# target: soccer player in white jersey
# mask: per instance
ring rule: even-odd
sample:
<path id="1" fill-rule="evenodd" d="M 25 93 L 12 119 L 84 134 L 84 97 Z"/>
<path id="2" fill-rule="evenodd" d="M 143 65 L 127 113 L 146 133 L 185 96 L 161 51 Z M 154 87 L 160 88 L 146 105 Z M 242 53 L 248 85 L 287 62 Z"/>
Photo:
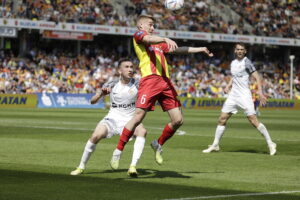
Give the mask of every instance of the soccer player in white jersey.
<path id="1" fill-rule="evenodd" d="M 99 99 L 108 94 L 110 94 L 110 102 L 111 104 L 109 112 L 98 124 L 95 129 L 85 146 L 84 150 L 79 166 L 75 170 L 71 172 L 71 175 L 78 175 L 83 173 L 86 167 L 86 165 L 92 153 L 95 151 L 97 143 L 102 139 L 111 137 L 115 135 L 120 135 L 124 126 L 132 117 L 135 111 L 135 103 L 137 96 L 139 81 L 133 78 L 134 73 L 133 69 L 133 65 L 131 61 L 127 59 L 122 59 L 124 60 L 120 60 L 118 70 L 120 74 L 119 80 L 109 82 L 104 84 L 100 92 L 95 94 L 91 99 L 91 103 L 95 104 Z M 137 176 L 136 166 L 139 159 L 143 151 L 145 142 L 145 137 L 147 133 L 145 129 L 141 123 L 135 131 L 134 135 L 136 136 L 131 164 L 128 171 L 128 175 L 135 177 Z M 111 167 L 114 169 L 118 169 L 121 154 L 113 156 L 113 166 L 111 160 Z"/>
<path id="2" fill-rule="evenodd" d="M 232 78 L 229 83 L 225 88 L 225 92 L 229 94 L 224 104 L 219 118 L 218 125 L 215 132 L 215 137 L 212 145 L 209 145 L 209 148 L 203 150 L 203 153 L 209 153 L 213 151 L 220 151 L 219 144 L 221 138 L 224 133 L 226 124 L 228 120 L 232 115 L 237 113 L 238 109 L 243 109 L 249 121 L 264 137 L 269 147 L 270 155 L 276 155 L 276 144 L 272 141 L 267 129 L 262 123 L 258 121 L 254 107 L 251 92 L 249 86 L 249 80 L 251 75 L 256 81 L 258 86 L 258 93 L 261 105 L 266 105 L 266 98 L 263 93 L 262 90 L 261 80 L 259 75 L 251 61 L 246 57 L 246 48 L 244 44 L 238 43 L 235 46 L 234 52 L 237 58 L 231 62 L 231 70 Z"/>

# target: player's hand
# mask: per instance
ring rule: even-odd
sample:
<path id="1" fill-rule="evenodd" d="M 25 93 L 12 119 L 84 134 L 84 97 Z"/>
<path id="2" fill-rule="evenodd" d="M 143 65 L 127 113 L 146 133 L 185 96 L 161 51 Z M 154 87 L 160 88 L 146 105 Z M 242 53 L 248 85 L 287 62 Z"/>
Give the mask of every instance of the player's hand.
<path id="1" fill-rule="evenodd" d="M 103 95 L 106 95 L 110 93 L 111 92 L 111 88 L 102 88 L 101 90 Z"/>
<path id="2" fill-rule="evenodd" d="M 224 88 L 224 91 L 227 95 L 229 93 L 230 89 L 231 88 L 227 86 Z"/>
<path id="3" fill-rule="evenodd" d="M 212 55 L 214 54 L 210 52 L 207 48 L 208 47 L 200 47 L 200 52 L 202 52 L 206 54 L 210 57 L 214 56 Z"/>
<path id="4" fill-rule="evenodd" d="M 262 106 L 266 105 L 267 100 L 266 96 L 265 96 L 261 93 L 259 93 L 260 105 Z"/>
<path id="5" fill-rule="evenodd" d="M 168 47 L 170 53 L 175 51 L 178 47 L 176 42 L 168 38 L 164 38 L 164 41 L 167 43 Z"/>

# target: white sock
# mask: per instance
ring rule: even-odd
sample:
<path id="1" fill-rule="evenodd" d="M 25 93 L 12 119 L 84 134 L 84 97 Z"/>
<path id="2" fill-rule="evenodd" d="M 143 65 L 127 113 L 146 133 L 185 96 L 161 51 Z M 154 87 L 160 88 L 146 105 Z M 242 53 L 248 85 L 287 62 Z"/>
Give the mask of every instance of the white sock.
<path id="1" fill-rule="evenodd" d="M 136 166 L 138 161 L 140 158 L 144 148 L 145 142 L 145 137 L 137 136 L 134 144 L 134 147 L 132 159 L 131 166 Z"/>
<path id="2" fill-rule="evenodd" d="M 218 125 L 215 132 L 215 136 L 214 141 L 212 145 L 215 146 L 219 145 L 220 140 L 223 135 L 225 130 L 225 126 Z"/>
<path id="3" fill-rule="evenodd" d="M 265 126 L 264 126 L 261 122 L 257 128 L 259 132 L 263 135 L 268 145 L 272 144 L 273 143 L 269 134 Z"/>
<path id="4" fill-rule="evenodd" d="M 122 150 L 121 152 L 120 150 L 116 148 L 113 153 L 113 156 L 118 156 L 122 154 Z"/>
<path id="5" fill-rule="evenodd" d="M 78 167 L 82 169 L 85 169 L 85 167 L 91 155 L 94 151 L 96 148 L 96 144 L 93 143 L 88 140 L 85 147 L 81 160 L 80 165 Z"/>

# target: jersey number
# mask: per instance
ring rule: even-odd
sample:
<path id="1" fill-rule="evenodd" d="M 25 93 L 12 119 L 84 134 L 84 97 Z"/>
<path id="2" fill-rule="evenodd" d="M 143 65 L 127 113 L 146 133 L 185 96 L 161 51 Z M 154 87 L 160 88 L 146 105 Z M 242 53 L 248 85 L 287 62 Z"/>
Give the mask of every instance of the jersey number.
<path id="1" fill-rule="evenodd" d="M 145 94 L 143 95 L 142 95 L 140 103 L 143 104 L 145 104 L 146 100 L 146 94 Z"/>

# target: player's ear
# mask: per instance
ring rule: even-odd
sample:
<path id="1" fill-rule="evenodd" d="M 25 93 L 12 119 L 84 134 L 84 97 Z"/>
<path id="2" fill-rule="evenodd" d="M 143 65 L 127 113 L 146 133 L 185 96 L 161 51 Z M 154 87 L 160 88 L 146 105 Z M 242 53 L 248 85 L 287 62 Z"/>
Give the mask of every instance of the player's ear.
<path id="1" fill-rule="evenodd" d="M 140 29 L 142 29 L 142 23 L 140 19 L 137 24 L 137 28 Z"/>

